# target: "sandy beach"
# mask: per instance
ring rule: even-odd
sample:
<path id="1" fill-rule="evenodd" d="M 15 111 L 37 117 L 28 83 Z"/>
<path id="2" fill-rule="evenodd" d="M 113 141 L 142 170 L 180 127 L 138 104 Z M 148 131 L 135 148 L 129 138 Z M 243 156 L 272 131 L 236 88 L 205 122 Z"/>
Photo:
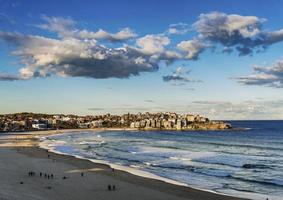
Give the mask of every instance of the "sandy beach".
<path id="1" fill-rule="evenodd" d="M 197 200 L 236 200 L 237 198 L 216 194 L 195 189 L 183 186 L 179 186 L 152 179 L 137 176 L 123 171 L 113 170 L 108 166 L 103 164 L 94 163 L 87 160 L 80 159 L 69 156 L 52 153 L 38 147 L 38 141 L 37 136 L 46 136 L 52 134 L 60 134 L 65 131 L 44 131 L 40 132 L 27 132 L 10 135 L 5 133 L 0 138 L 0 200 L 31 200 L 29 199 L 41 200 L 52 199 L 57 200 L 99 199 L 103 200 L 114 199 L 125 199 L 146 200 L 152 199 L 156 200 L 173 199 L 180 200 L 184 199 Z M 108 185 L 115 186 L 115 190 L 108 191 Z M 30 171 L 35 172 L 35 176 L 28 176 Z M 50 175 L 49 179 L 44 177 L 44 174 Z M 55 178 L 50 178 L 52 173 Z M 44 173 L 40 178 L 40 172 Z"/>

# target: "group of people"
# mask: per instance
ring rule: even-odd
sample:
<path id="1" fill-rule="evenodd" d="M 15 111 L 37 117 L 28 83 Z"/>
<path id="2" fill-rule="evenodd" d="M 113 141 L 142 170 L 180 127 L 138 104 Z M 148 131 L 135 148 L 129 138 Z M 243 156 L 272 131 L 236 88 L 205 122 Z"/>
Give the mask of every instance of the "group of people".
<path id="1" fill-rule="evenodd" d="M 44 179 L 45 178 L 49 179 L 49 178 L 53 179 L 54 177 L 54 175 L 52 174 L 48 174 L 44 173 Z M 43 175 L 42 171 L 41 173 L 40 171 L 40 177 L 42 177 Z"/>
<path id="2" fill-rule="evenodd" d="M 49 179 L 51 178 L 52 180 L 54 177 L 54 175 L 53 174 L 49 174 L 45 173 L 44 174 L 41 172 L 40 171 L 39 176 L 42 177 Z M 28 176 L 32 177 L 36 176 L 36 173 L 33 171 L 29 171 L 28 174 Z"/>
<path id="3" fill-rule="evenodd" d="M 116 190 L 116 186 L 114 185 L 110 186 L 112 185 L 108 185 L 108 189 L 109 191 L 114 190 L 112 191 Z"/>
<path id="4" fill-rule="evenodd" d="M 49 179 L 53 179 L 54 177 L 54 176 L 51 172 L 51 174 L 40 172 L 39 173 L 39 177 L 43 177 Z M 113 191 L 116 190 L 116 185 L 108 185 L 108 189 L 109 191 Z M 29 171 L 28 174 L 28 176 L 32 177 L 36 176 L 36 172 L 32 171 Z M 82 172 L 80 173 L 81 177 L 84 177 L 85 174 Z M 49 156 L 48 151 L 47 149 L 46 151 L 48 158 L 50 158 L 50 154 Z M 65 176 L 63 176 L 62 179 L 67 179 L 67 177 Z M 114 168 L 111 169 L 113 173 L 115 172 Z M 51 186 L 48 186 L 48 189 L 51 189 Z M 20 182 L 20 184 L 23 184 L 23 182 Z M 54 163 L 54 160 L 53 161 Z"/>
<path id="5" fill-rule="evenodd" d="M 35 172 L 31 171 L 29 171 L 28 174 L 28 176 L 32 176 L 30 177 L 35 176 Z"/>
<path id="6" fill-rule="evenodd" d="M 110 186 L 112 185 L 108 185 L 108 189 L 109 191 L 113 191 L 116 190 L 116 186 L 114 185 Z M 113 169 L 112 167 L 111 169 L 114 174 L 115 170 L 114 167 Z"/>

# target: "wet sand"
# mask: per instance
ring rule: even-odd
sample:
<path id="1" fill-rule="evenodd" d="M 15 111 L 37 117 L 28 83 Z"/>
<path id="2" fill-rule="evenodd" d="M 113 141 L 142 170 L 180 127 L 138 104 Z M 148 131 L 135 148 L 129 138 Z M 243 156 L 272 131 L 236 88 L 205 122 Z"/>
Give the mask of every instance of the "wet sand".
<path id="1" fill-rule="evenodd" d="M 42 136 L 57 133 L 59 134 L 65 131 L 44 131 L 42 132 L 30 132 L 4 136 L 0 136 L 0 200 L 31 200 L 29 199 L 42 200 L 50 199 L 59 200 L 77 200 L 81 199 L 86 200 L 90 199 L 103 200 L 118 199 L 124 200 L 128 199 L 139 200 L 159 200 L 170 199 L 182 200 L 186 199 L 193 200 L 235 200 L 240 198 L 226 196 L 182 186 L 175 185 L 161 181 L 137 176 L 123 171 L 113 170 L 107 165 L 95 163 L 85 160 L 69 156 L 52 153 L 38 147 L 38 141 L 37 136 Z M 115 185 L 115 190 L 108 191 L 108 185 Z M 44 173 L 55 176 L 53 179 L 44 177 Z M 35 172 L 35 176 L 31 177 L 27 175 L 29 171 Z M 43 177 L 38 176 L 41 171 L 43 173 Z M 65 175 L 66 179 L 62 179 Z"/>

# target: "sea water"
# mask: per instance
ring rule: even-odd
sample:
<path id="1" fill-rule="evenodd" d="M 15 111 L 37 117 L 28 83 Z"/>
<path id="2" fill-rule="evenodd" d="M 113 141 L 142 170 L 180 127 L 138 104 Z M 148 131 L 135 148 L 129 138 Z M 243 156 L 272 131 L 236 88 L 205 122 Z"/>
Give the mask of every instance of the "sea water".
<path id="1" fill-rule="evenodd" d="M 101 160 L 118 165 L 136 169 L 185 184 L 197 188 L 234 196 L 243 197 L 254 199 L 267 199 L 273 200 L 283 199 L 283 121 L 231 121 L 233 127 L 238 127 L 245 128 L 245 130 L 211 131 L 116 131 L 90 132 L 72 132 L 60 135 L 51 136 L 44 139 L 41 145 L 54 151 L 66 154 L 82 157 L 88 159 Z"/>

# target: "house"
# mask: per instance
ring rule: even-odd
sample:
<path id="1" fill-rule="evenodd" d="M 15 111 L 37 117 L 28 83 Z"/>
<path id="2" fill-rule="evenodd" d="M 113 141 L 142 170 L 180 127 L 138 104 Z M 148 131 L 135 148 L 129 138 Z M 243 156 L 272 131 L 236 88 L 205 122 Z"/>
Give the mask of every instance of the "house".
<path id="1" fill-rule="evenodd" d="M 187 115 L 186 119 L 187 117 L 187 122 L 191 123 L 195 121 L 195 116 L 193 115 Z"/>
<path id="2" fill-rule="evenodd" d="M 47 129 L 47 124 L 45 123 L 33 123 L 32 126 L 33 129 L 38 129 L 39 130 L 43 129 Z"/>
<path id="3" fill-rule="evenodd" d="M 93 128 L 99 128 L 103 126 L 102 122 L 103 124 L 103 120 L 95 120 L 91 122 L 92 129 Z"/>

